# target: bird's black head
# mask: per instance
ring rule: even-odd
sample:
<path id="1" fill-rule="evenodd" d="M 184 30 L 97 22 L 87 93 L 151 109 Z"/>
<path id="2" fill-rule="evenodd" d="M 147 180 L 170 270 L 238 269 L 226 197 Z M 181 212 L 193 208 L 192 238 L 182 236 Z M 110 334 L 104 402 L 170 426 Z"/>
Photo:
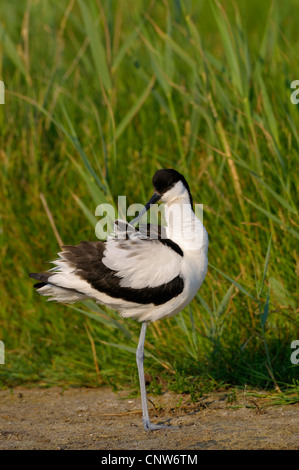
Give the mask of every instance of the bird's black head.
<path id="1" fill-rule="evenodd" d="M 167 199 L 166 193 L 171 190 L 176 186 L 179 190 L 179 187 L 184 189 L 188 191 L 191 206 L 193 206 L 192 196 L 187 182 L 183 175 L 173 169 L 161 169 L 157 170 L 153 177 L 152 181 L 156 192 L 162 197 L 162 200 L 166 198 Z M 172 193 L 175 194 L 175 191 Z M 181 186 L 180 181 L 182 184 Z M 176 184 L 179 183 L 179 185 Z"/>
<path id="2" fill-rule="evenodd" d="M 153 195 L 140 212 L 138 216 L 129 223 L 133 225 L 137 223 L 141 218 L 150 208 L 152 204 L 154 204 L 160 200 L 166 203 L 168 203 L 174 200 L 183 196 L 188 195 L 189 199 L 192 208 L 193 210 L 193 203 L 192 198 L 188 184 L 183 175 L 173 169 L 160 169 L 154 174 L 152 182 L 155 189 L 155 193 Z"/>

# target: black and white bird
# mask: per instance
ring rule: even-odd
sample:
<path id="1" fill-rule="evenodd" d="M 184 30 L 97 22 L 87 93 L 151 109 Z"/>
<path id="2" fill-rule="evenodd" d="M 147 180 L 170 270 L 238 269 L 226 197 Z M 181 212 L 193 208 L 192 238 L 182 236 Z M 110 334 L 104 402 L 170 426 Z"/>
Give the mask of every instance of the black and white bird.
<path id="1" fill-rule="evenodd" d="M 149 419 L 143 366 L 145 334 L 148 323 L 179 313 L 194 297 L 204 280 L 207 270 L 208 235 L 202 223 L 194 214 L 192 198 L 188 184 L 183 176 L 174 169 L 160 169 L 153 176 L 154 195 L 135 219 L 129 224 L 116 221 L 115 234 L 104 241 L 83 241 L 77 246 L 63 246 L 63 251 L 58 254 L 59 258 L 52 262 L 56 266 L 44 273 L 30 273 L 31 277 L 40 281 L 34 286 L 39 294 L 46 296 L 51 300 L 67 303 L 90 299 L 119 311 L 121 316 L 134 319 L 142 323 L 141 331 L 136 355 L 140 384 L 144 429 L 153 430 L 169 427 L 161 424 L 152 424 Z M 148 223 L 146 235 L 134 227 L 143 214 L 155 203 L 159 200 L 164 203 L 166 226 L 154 231 Z"/>

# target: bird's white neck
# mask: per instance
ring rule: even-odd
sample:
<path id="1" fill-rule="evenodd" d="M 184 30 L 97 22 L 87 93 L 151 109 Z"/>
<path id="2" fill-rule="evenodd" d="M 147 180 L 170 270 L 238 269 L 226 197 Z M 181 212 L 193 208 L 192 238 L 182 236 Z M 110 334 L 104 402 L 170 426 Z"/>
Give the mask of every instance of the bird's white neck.
<path id="1" fill-rule="evenodd" d="M 165 217 L 167 224 L 166 231 L 167 237 L 175 242 L 185 251 L 198 251 L 204 245 L 206 241 L 205 237 L 206 233 L 205 229 L 201 221 L 196 216 L 190 203 L 190 199 L 188 194 L 185 194 L 170 201 L 165 204 Z"/>

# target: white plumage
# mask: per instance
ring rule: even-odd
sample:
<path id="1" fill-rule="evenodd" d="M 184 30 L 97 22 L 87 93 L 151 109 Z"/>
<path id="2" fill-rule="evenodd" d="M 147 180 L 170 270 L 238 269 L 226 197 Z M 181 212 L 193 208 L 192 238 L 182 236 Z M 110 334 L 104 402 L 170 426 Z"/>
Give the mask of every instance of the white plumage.
<path id="1" fill-rule="evenodd" d="M 167 246 L 162 244 L 159 240 L 150 240 L 136 239 L 131 243 L 127 241 L 125 250 L 123 244 L 115 240 L 109 241 L 102 262 L 109 268 L 117 272 L 117 276 L 121 278 L 120 285 L 124 287 L 132 287 L 140 289 L 148 287 L 157 287 L 170 281 L 180 273 L 181 265 L 181 256 Z"/>

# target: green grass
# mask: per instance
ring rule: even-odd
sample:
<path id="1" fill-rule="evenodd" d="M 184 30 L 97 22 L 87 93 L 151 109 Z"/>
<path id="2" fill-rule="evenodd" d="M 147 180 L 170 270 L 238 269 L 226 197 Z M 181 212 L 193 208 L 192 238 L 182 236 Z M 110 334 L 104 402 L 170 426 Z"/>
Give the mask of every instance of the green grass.
<path id="1" fill-rule="evenodd" d="M 134 353 L 140 326 L 90 302 L 70 307 L 46 302 L 34 292 L 28 272 L 44 270 L 59 248 L 59 236 L 66 244 L 75 244 L 84 239 L 95 240 L 96 205 L 105 202 L 116 204 L 118 195 L 126 195 L 129 203 L 147 201 L 152 192 L 151 177 L 157 168 L 172 167 L 183 173 L 190 185 L 195 202 L 204 204 L 204 222 L 210 237 L 208 275 L 198 295 L 183 313 L 149 326 L 146 345 L 146 371 L 152 376 L 150 388 L 157 392 L 165 387 L 196 396 L 206 390 L 228 385 L 297 391 L 298 366 L 290 364 L 291 342 L 299 337 L 298 300 L 298 187 L 299 107 L 290 103 L 290 83 L 299 77 L 297 54 L 299 43 L 295 1 L 164 1 L 69 1 L 38 0 L 25 2 L 3 2 L 0 24 L 0 78 L 6 86 L 5 105 L 0 105 L 1 207 L 1 276 L 0 337 L 6 345 L 6 364 L 0 368 L 0 385 L 4 387 L 27 384 L 72 386 L 110 384 L 115 387 L 138 387 Z M 57 229 L 55 234 L 49 220 L 50 212 Z M 48 213 L 39 194 L 44 194 Z"/>

